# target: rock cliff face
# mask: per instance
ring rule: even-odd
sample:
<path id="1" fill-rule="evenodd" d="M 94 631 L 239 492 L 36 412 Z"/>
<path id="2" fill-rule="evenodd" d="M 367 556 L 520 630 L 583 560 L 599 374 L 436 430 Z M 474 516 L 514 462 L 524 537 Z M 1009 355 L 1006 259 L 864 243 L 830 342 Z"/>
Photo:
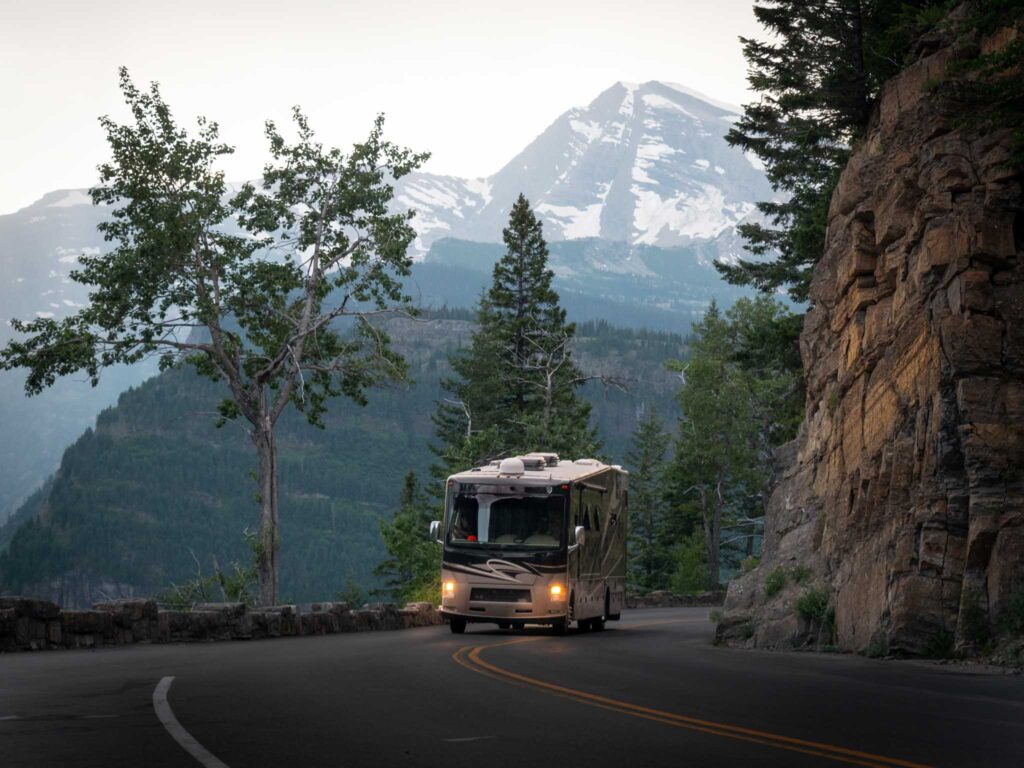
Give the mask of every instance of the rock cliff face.
<path id="1" fill-rule="evenodd" d="M 801 345 L 807 380 L 807 416 L 798 438 L 778 452 L 779 481 L 769 502 L 762 563 L 756 570 L 731 585 L 718 639 L 767 647 L 789 647 L 822 640 L 834 630 L 834 643 L 846 649 L 928 654 L 941 645 L 968 645 L 1005 611 L 1011 593 L 1024 590 L 1024 215 L 1020 175 L 1006 168 L 1008 138 L 967 127 L 939 85 L 956 50 L 934 43 L 913 65 L 884 87 L 870 131 L 846 167 L 830 205 L 826 254 L 816 269 Z M 829 611 L 797 610 L 798 599 L 812 590 L 829 597 Z"/>

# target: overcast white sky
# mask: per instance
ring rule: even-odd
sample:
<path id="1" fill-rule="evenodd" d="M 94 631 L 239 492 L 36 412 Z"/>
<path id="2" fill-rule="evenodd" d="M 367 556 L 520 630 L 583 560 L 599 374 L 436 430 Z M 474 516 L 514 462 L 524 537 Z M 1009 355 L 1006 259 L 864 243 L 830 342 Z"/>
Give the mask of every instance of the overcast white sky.
<path id="1" fill-rule="evenodd" d="M 426 170 L 463 176 L 486 176 L 496 171 L 566 109 L 587 103 L 615 81 L 668 80 L 735 104 L 749 100 L 738 36 L 759 34 L 749 0 L 521 0 L 514 2 L 447 0 L 275 0 L 0 0 L 0 214 L 18 210 L 52 189 L 89 186 L 96 181 L 95 166 L 106 158 L 106 147 L 96 119 L 100 114 L 122 115 L 116 68 L 126 64 L 138 84 L 157 80 L 180 122 L 190 124 L 199 113 L 219 121 L 224 139 L 238 150 L 223 166 L 231 180 L 257 176 L 266 157 L 262 125 L 267 117 L 286 123 L 291 105 L 301 104 L 324 143 L 345 147 L 365 137 L 378 110 L 387 113 L 387 137 L 433 155 Z"/>

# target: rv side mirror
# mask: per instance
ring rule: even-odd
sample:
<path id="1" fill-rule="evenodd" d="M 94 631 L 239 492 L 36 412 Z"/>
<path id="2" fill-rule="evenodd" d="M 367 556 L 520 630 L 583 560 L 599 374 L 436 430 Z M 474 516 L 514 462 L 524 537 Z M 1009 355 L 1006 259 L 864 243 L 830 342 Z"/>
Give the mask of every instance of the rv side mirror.
<path id="1" fill-rule="evenodd" d="M 435 520 L 430 523 L 429 531 L 429 535 L 431 539 L 433 539 L 439 543 L 441 542 L 439 534 L 440 534 L 440 521 Z"/>
<path id="2" fill-rule="evenodd" d="M 576 526 L 573 531 L 572 542 L 569 547 L 569 551 L 573 551 L 583 545 L 585 540 L 585 528 L 582 526 Z"/>

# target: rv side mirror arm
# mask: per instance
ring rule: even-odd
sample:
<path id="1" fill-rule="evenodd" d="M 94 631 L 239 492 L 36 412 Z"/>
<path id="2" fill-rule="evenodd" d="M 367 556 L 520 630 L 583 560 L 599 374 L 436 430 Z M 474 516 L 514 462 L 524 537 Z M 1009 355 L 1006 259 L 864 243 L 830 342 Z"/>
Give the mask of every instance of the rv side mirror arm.
<path id="1" fill-rule="evenodd" d="M 440 536 L 440 521 L 435 520 L 430 523 L 429 532 L 430 538 L 434 540 L 438 543 L 442 543 Z"/>
<path id="2" fill-rule="evenodd" d="M 567 550 L 570 553 L 574 551 L 584 544 L 585 540 L 585 528 L 582 526 L 576 526 L 573 532 L 573 543 L 571 543 Z"/>

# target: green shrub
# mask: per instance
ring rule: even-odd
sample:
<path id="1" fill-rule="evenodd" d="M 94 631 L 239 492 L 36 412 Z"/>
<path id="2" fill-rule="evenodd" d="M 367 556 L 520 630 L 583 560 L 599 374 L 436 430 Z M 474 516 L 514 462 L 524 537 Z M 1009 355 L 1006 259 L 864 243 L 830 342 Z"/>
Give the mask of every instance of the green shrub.
<path id="1" fill-rule="evenodd" d="M 765 595 L 770 598 L 778 594 L 785 586 L 787 579 L 787 575 L 785 569 L 781 568 L 776 568 L 767 577 L 765 583 Z"/>
<path id="2" fill-rule="evenodd" d="M 204 576 L 201 562 L 191 553 L 196 566 L 196 576 L 179 584 L 175 583 L 157 595 L 157 602 L 175 610 L 190 611 L 195 604 L 207 602 L 240 602 L 250 606 L 255 605 L 258 589 L 258 576 L 257 565 L 261 552 L 261 545 L 257 534 L 246 529 L 241 535 L 252 554 L 251 562 L 244 565 L 232 560 L 224 570 L 220 567 L 216 558 L 212 558 L 212 573 Z"/>
<path id="3" fill-rule="evenodd" d="M 723 616 L 721 611 L 716 609 L 709 612 L 709 620 L 713 623 L 717 624 L 721 621 Z"/>
<path id="4" fill-rule="evenodd" d="M 353 578 L 352 574 L 349 574 L 346 579 L 345 587 L 335 595 L 337 601 L 346 603 L 352 608 L 361 608 L 366 602 L 367 598 L 366 594 L 362 588 Z"/>
<path id="5" fill-rule="evenodd" d="M 889 654 L 887 639 L 882 634 L 877 634 L 872 640 L 863 653 L 869 658 L 878 658 L 886 656 Z"/>
<path id="6" fill-rule="evenodd" d="M 795 606 L 796 614 L 812 622 L 818 629 L 818 643 L 831 644 L 835 638 L 835 610 L 830 604 L 830 596 L 826 590 L 819 588 L 813 588 L 804 592 L 798 600 Z"/>
<path id="7" fill-rule="evenodd" d="M 702 534 L 693 535 L 677 546 L 673 553 L 675 567 L 670 582 L 670 589 L 677 594 L 692 594 L 702 592 L 708 588 L 709 574 L 706 559 L 706 551 Z"/>
<path id="8" fill-rule="evenodd" d="M 964 596 L 962 612 L 960 621 L 964 639 L 971 643 L 981 646 L 987 643 L 991 636 L 987 612 L 982 606 L 981 595 L 977 590 L 972 590 Z"/>
<path id="9" fill-rule="evenodd" d="M 829 618 L 829 595 L 824 589 L 814 588 L 806 591 L 797 601 L 795 608 L 798 615 L 810 620 L 825 624 Z M 834 624 L 834 612 L 831 617 Z"/>
<path id="10" fill-rule="evenodd" d="M 812 575 L 811 569 L 803 566 L 795 566 L 790 571 L 790 576 L 796 585 L 804 586 L 809 582 Z"/>
<path id="11" fill-rule="evenodd" d="M 1011 593 L 1001 616 L 1001 623 L 1005 631 L 1013 634 L 1024 635 L 1024 589 L 1018 589 Z"/>
<path id="12" fill-rule="evenodd" d="M 755 569 L 759 564 L 760 558 L 756 556 L 750 556 L 743 559 L 740 564 L 742 573 L 748 573 Z"/>
<path id="13" fill-rule="evenodd" d="M 415 602 L 428 602 L 434 605 L 439 605 L 441 601 L 441 577 L 439 569 L 432 581 L 421 583 L 414 589 L 409 592 L 406 598 L 406 602 L 410 603 Z"/>
<path id="14" fill-rule="evenodd" d="M 932 658 L 946 659 L 955 657 L 955 638 L 952 632 L 942 628 L 929 638 L 924 650 L 925 656 Z"/>

